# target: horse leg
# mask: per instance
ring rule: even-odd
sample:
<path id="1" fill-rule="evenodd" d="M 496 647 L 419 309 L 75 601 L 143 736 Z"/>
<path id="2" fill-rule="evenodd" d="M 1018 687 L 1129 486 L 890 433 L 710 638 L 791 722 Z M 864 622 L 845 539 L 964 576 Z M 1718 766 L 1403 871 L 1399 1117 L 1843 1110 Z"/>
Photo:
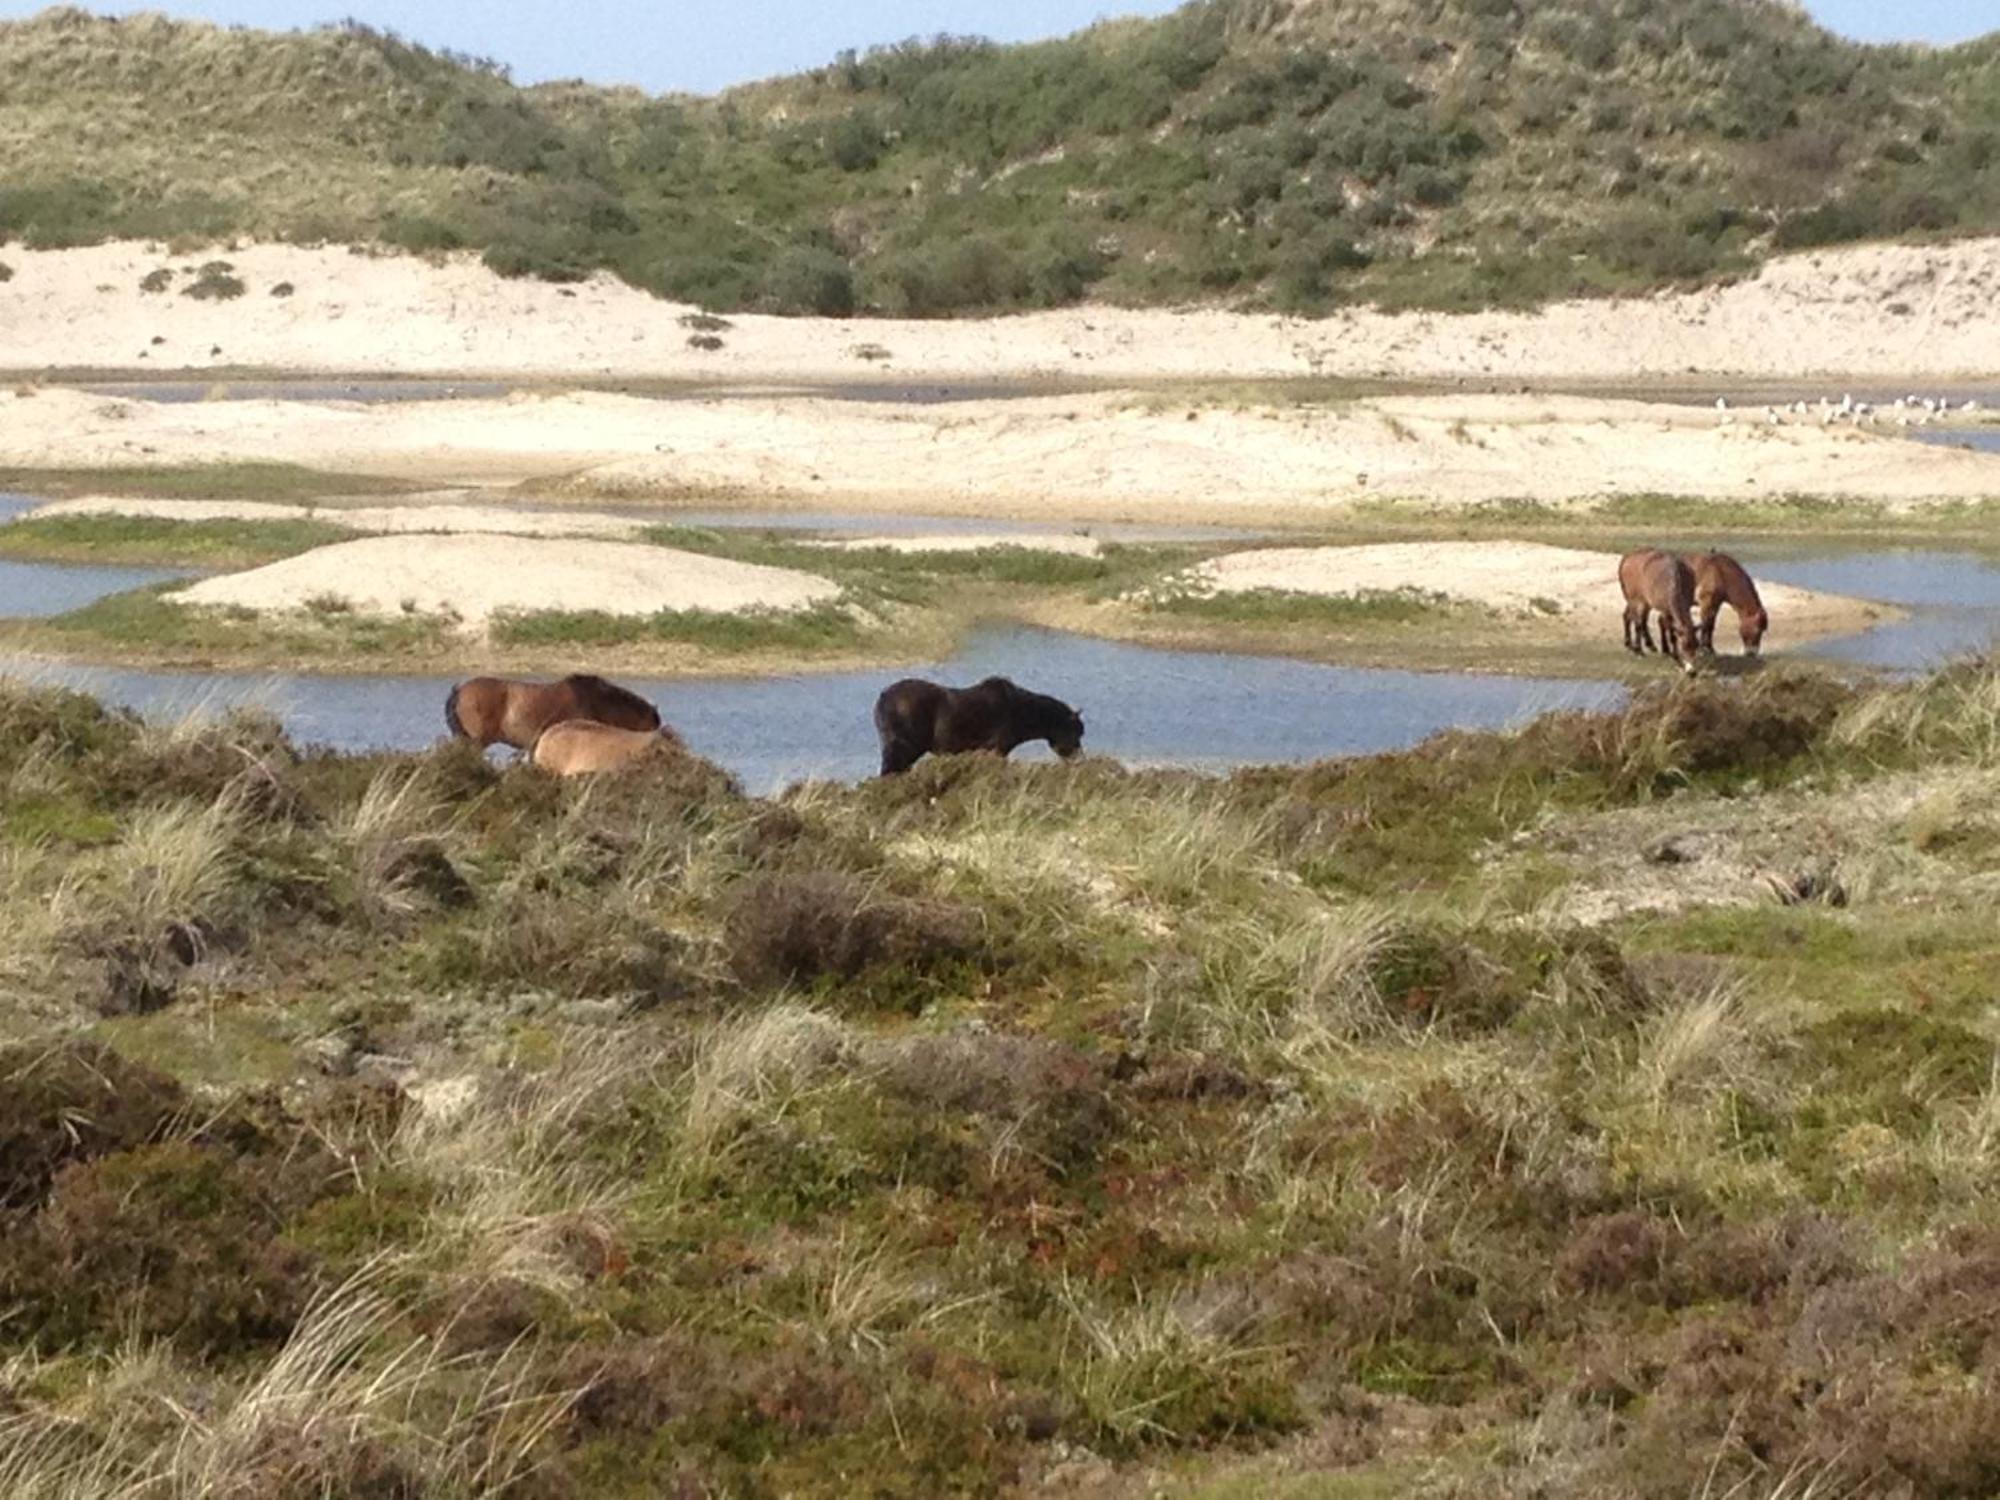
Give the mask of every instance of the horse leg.
<path id="1" fill-rule="evenodd" d="M 1720 594 L 1708 596 L 1697 601 L 1700 613 L 1697 625 L 1697 644 L 1700 650 L 1712 653 L 1714 630 L 1722 602 Z"/>
<path id="2" fill-rule="evenodd" d="M 1627 650 L 1636 654 L 1640 652 L 1632 605 L 1628 602 L 1623 615 L 1623 645 Z"/>
<path id="3" fill-rule="evenodd" d="M 1655 642 L 1651 626 L 1651 608 L 1643 605 L 1638 612 L 1638 633 L 1642 651 L 1657 651 L 1661 649 Z"/>
<path id="4" fill-rule="evenodd" d="M 1679 639 L 1679 632 L 1673 620 L 1663 611 L 1660 618 L 1661 652 L 1677 663 L 1681 660 L 1682 644 Z"/>

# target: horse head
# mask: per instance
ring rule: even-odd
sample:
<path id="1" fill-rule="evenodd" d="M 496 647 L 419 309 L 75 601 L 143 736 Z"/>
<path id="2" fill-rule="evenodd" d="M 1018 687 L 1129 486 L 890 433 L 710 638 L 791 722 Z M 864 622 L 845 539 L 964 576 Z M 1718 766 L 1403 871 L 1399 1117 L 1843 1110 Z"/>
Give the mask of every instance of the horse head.
<path id="1" fill-rule="evenodd" d="M 1051 713 L 1047 741 L 1052 751 L 1065 761 L 1081 755 L 1085 726 L 1081 715 L 1058 700 L 1050 699 Z"/>
<path id="2" fill-rule="evenodd" d="M 1761 641 L 1768 627 L 1768 614 L 1760 608 L 1747 612 L 1739 613 L 1739 631 L 1746 657 L 1757 657 L 1760 652 Z"/>

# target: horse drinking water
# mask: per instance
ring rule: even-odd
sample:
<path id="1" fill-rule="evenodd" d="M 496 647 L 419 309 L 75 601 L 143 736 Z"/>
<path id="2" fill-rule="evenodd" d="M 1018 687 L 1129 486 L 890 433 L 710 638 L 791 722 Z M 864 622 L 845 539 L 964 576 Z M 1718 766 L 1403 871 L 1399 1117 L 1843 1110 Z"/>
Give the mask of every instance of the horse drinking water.
<path id="1" fill-rule="evenodd" d="M 954 689 L 921 679 L 903 679 L 883 691 L 874 708 L 874 720 L 881 746 L 881 775 L 902 773 L 926 753 L 993 752 L 1004 757 L 1021 744 L 1040 739 L 1065 760 L 1080 754 L 1085 727 L 1081 715 L 1059 699 L 1025 690 L 1004 677 L 990 677 L 967 689 Z"/>
<path id="2" fill-rule="evenodd" d="M 446 723 L 453 735 L 475 740 L 484 748 L 500 742 L 527 752 L 549 726 L 573 719 L 590 719 L 622 729 L 656 731 L 661 722 L 656 708 L 638 695 L 592 674 L 572 674 L 554 682 L 542 683 L 480 676 L 460 683 L 449 692 L 445 709 Z"/>
<path id="3" fill-rule="evenodd" d="M 1660 650 L 1678 662 L 1685 673 L 1694 674 L 1699 640 L 1692 618 L 1694 587 L 1693 571 L 1678 556 L 1655 549 L 1640 549 L 1621 558 L 1617 575 L 1624 595 L 1624 645 L 1637 654 L 1654 646 L 1648 621 L 1653 611 L 1660 613 Z"/>
<path id="4" fill-rule="evenodd" d="M 1736 615 L 1745 656 L 1757 657 L 1769 623 L 1768 614 L 1748 573 L 1733 557 L 1713 551 L 1690 556 L 1684 560 L 1691 569 L 1700 648 L 1712 653 L 1714 628 L 1722 604 L 1727 603 Z"/>

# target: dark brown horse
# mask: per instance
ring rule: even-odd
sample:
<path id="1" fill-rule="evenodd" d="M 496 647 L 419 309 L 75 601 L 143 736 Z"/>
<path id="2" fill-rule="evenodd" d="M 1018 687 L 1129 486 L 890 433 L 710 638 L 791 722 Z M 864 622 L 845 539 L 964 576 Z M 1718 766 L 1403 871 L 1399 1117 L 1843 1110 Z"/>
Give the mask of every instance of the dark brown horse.
<path id="1" fill-rule="evenodd" d="M 1660 613 L 1660 648 L 1691 675 L 1696 669 L 1698 638 L 1692 618 L 1694 583 L 1692 571 L 1680 557 L 1655 549 L 1640 549 L 1621 558 L 1617 575 L 1624 595 L 1624 645 L 1635 654 L 1654 647 L 1648 621 L 1652 612 Z"/>
<path id="2" fill-rule="evenodd" d="M 1734 558 L 1714 551 L 1685 557 L 1692 574 L 1699 643 L 1702 650 L 1712 652 L 1715 623 L 1722 604 L 1727 603 L 1735 613 L 1745 656 L 1757 657 L 1770 620 L 1750 575 Z"/>
<path id="3" fill-rule="evenodd" d="M 618 728 L 657 731 L 661 722 L 657 709 L 636 694 L 594 675 L 574 674 L 554 682 L 542 683 L 487 677 L 474 677 L 455 686 L 447 697 L 445 720 L 453 735 L 473 739 L 484 748 L 500 742 L 528 751 L 548 726 L 573 719 L 592 719 Z"/>
<path id="4" fill-rule="evenodd" d="M 881 775 L 904 772 L 926 753 L 991 752 L 1004 756 L 1023 743 L 1045 739 L 1056 754 L 1066 760 L 1080 754 L 1085 725 L 1079 714 L 1059 699 L 1025 690 L 1004 677 L 990 677 L 967 689 L 954 689 L 921 679 L 902 679 L 882 692 L 874 708 L 874 719 L 881 745 Z"/>

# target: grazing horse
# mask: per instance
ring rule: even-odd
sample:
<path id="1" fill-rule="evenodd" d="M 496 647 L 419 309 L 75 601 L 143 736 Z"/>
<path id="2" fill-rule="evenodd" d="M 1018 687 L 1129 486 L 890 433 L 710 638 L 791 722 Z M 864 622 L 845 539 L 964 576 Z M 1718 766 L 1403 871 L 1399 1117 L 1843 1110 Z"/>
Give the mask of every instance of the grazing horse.
<path id="1" fill-rule="evenodd" d="M 1022 743 L 1042 738 L 1064 760 L 1079 755 L 1085 728 L 1081 715 L 1059 699 L 1025 690 L 1004 677 L 990 677 L 967 689 L 953 689 L 921 679 L 902 679 L 883 691 L 874 708 L 874 719 L 881 747 L 881 775 L 902 773 L 925 754 L 988 751 L 1005 756 Z"/>
<path id="2" fill-rule="evenodd" d="M 547 727 L 567 720 L 587 718 L 625 729 L 652 731 L 661 727 L 658 711 L 638 695 L 594 675 L 572 674 L 555 682 L 539 683 L 480 676 L 460 683 L 449 692 L 445 709 L 446 724 L 454 736 L 474 739 L 484 748 L 500 742 L 527 751 Z"/>
<path id="3" fill-rule="evenodd" d="M 1681 558 L 1657 549 L 1641 549 L 1621 558 L 1617 575 L 1625 598 L 1624 619 L 1624 645 L 1636 654 L 1653 647 L 1648 621 L 1653 610 L 1661 615 L 1660 648 L 1691 675 L 1696 669 L 1695 654 L 1699 643 L 1692 617 L 1694 583 L 1692 571 Z"/>
<path id="4" fill-rule="evenodd" d="M 646 730 L 622 728 L 591 719 L 568 719 L 549 726 L 536 739 L 529 757 L 533 765 L 560 777 L 628 769 L 660 755 L 678 752 L 685 748 L 677 735 L 669 728 Z"/>
<path id="5" fill-rule="evenodd" d="M 1758 657 L 1762 638 L 1768 629 L 1769 619 L 1753 581 L 1735 558 L 1716 552 L 1705 552 L 1685 559 L 1692 573 L 1700 649 L 1712 653 L 1715 622 L 1722 604 L 1729 604 L 1736 616 L 1745 656 Z"/>

